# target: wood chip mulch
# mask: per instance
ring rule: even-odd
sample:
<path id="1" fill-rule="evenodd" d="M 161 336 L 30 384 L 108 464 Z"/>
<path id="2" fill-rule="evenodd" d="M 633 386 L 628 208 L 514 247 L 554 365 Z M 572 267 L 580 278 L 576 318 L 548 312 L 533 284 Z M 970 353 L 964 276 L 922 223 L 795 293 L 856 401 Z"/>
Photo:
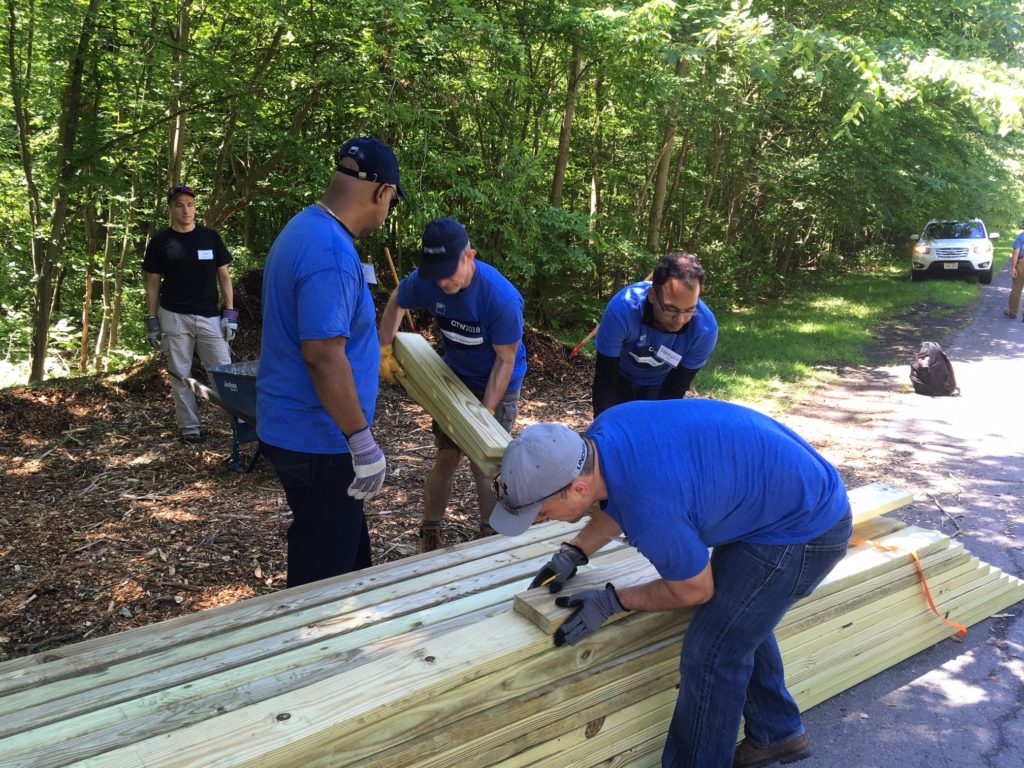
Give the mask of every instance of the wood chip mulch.
<path id="1" fill-rule="evenodd" d="M 222 465 L 231 450 L 230 418 L 218 407 L 204 402 L 200 407 L 206 443 L 195 447 L 180 443 L 174 423 L 168 378 L 156 354 L 121 375 L 52 382 L 37 388 L 21 387 L 0 391 L 0 661 L 283 589 L 285 578 L 285 536 L 291 517 L 273 468 L 262 458 L 248 476 L 230 471 Z M 367 505 L 375 562 L 395 560 L 417 552 L 422 483 L 435 454 L 429 416 L 400 389 L 382 383 L 374 434 L 388 457 L 389 471 L 384 491 Z M 589 420 L 592 364 L 584 358 L 567 359 L 567 348 L 538 333 L 527 333 L 529 367 L 518 428 L 538 420 L 559 420 L 581 430 Z M 478 528 L 475 494 L 467 463 L 462 462 L 446 521 L 447 543 L 472 539 Z M 258 338 L 243 316 L 243 329 L 233 347 L 236 360 L 254 359 Z M 244 276 L 236 290 L 258 296 L 258 284 L 246 285 Z M 255 442 L 241 445 L 243 456 L 252 452 Z"/>

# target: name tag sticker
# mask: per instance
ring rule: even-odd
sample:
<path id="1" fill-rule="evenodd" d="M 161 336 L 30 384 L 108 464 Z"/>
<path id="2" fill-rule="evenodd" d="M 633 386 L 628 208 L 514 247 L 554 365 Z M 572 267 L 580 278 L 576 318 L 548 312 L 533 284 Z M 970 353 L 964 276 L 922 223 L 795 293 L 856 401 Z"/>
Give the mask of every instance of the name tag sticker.
<path id="1" fill-rule="evenodd" d="M 375 270 L 373 265 L 369 263 L 361 263 L 363 273 L 367 283 L 372 285 L 377 283 L 377 279 L 375 275 Z"/>
<path id="2" fill-rule="evenodd" d="M 681 361 L 681 357 L 679 354 L 663 345 L 657 350 L 656 357 L 674 368 L 678 366 Z"/>
<path id="3" fill-rule="evenodd" d="M 212 249 L 199 249 L 197 253 L 198 253 L 198 260 L 214 260 L 214 253 Z"/>

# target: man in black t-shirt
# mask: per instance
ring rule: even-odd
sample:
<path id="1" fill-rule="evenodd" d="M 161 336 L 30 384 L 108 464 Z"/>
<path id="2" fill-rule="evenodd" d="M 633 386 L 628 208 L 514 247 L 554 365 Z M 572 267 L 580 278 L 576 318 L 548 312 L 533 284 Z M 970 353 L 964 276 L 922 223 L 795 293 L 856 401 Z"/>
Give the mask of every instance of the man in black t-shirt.
<path id="1" fill-rule="evenodd" d="M 162 348 L 167 358 L 168 369 L 172 374 L 171 381 L 176 421 L 183 440 L 195 445 L 202 441 L 196 397 L 182 380 L 190 375 L 193 355 L 197 350 L 204 367 L 231 363 L 229 344 L 236 334 L 238 313 L 233 307 L 233 292 L 228 267 L 231 257 L 217 232 L 195 224 L 195 193 L 186 185 L 174 185 L 168 192 L 168 210 L 171 226 L 154 237 L 147 247 L 143 265 L 146 274 L 147 338 L 153 348 Z M 218 311 L 218 284 L 224 308 Z"/>

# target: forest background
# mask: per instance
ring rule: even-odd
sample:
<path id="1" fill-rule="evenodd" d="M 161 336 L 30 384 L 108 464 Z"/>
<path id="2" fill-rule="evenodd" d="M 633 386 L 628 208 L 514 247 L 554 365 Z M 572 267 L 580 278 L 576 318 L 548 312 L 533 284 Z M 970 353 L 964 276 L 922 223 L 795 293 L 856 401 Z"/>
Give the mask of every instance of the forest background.
<path id="1" fill-rule="evenodd" d="M 123 366 L 144 352 L 141 258 L 149 238 L 166 225 L 165 191 L 172 182 L 193 185 L 202 222 L 219 230 L 235 258 L 234 275 L 259 267 L 274 237 L 295 211 L 319 198 L 333 169 L 333 152 L 350 135 L 376 135 L 396 149 L 409 199 L 359 249 L 381 268 L 385 245 L 403 274 L 413 267 L 422 226 L 433 216 L 452 215 L 465 223 L 481 258 L 502 270 L 525 294 L 529 322 L 559 335 L 592 325 L 612 291 L 643 276 L 666 249 L 696 252 L 710 275 L 704 297 L 716 310 L 774 298 L 821 276 L 909 263 L 907 238 L 931 217 L 980 217 L 1009 233 L 1021 217 L 1024 108 L 1024 3 L 1007 0 L 592 2 L 585 0 L 368 0 L 361 2 L 246 0 L 5 0 L 0 118 L 0 385 Z"/>

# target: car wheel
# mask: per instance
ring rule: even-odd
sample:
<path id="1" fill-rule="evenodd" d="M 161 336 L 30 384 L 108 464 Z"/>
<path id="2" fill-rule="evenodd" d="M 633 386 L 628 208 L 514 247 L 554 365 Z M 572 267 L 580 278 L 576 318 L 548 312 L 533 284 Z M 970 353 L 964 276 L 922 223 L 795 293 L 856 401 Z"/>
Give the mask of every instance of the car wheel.
<path id="1" fill-rule="evenodd" d="M 920 282 L 924 280 L 925 276 L 924 272 L 916 270 L 911 270 L 910 277 L 912 282 Z"/>
<path id="2" fill-rule="evenodd" d="M 978 279 L 980 283 L 986 285 L 991 284 L 993 277 L 993 272 L 991 268 L 987 270 L 981 271 L 978 274 Z"/>

